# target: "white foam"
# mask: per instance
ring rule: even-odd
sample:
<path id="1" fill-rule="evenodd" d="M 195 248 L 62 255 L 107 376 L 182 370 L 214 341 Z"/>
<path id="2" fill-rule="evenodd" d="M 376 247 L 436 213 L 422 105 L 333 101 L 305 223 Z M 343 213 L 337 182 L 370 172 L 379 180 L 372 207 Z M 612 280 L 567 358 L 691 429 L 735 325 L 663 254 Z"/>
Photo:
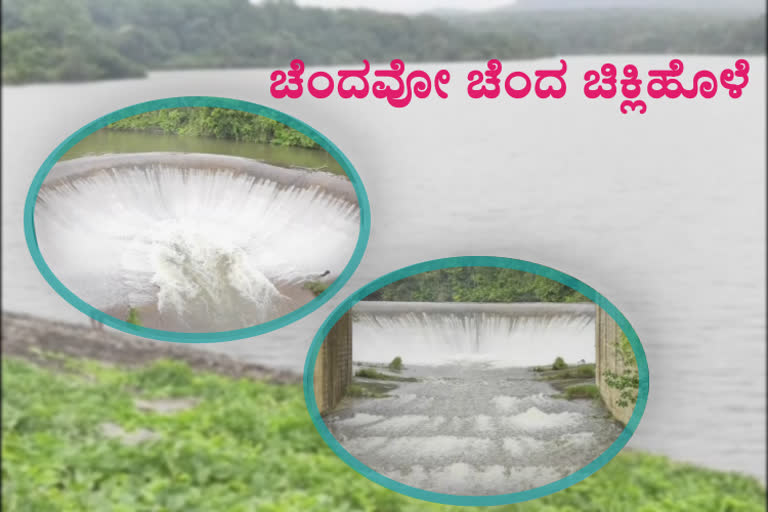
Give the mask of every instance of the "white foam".
<path id="1" fill-rule="evenodd" d="M 341 419 L 334 422 L 335 423 L 346 426 L 357 426 L 366 425 L 384 419 L 384 416 L 367 414 L 365 413 L 356 413 L 355 415 L 349 418 Z"/>
<path id="2" fill-rule="evenodd" d="M 497 409 L 503 412 L 509 412 L 513 410 L 518 410 L 520 404 L 522 400 L 518 397 L 508 396 L 496 396 L 491 399 L 491 401 Z"/>
<path id="3" fill-rule="evenodd" d="M 386 445 L 378 450 L 379 454 L 402 460 L 403 456 L 410 460 L 433 459 L 445 457 L 455 457 L 470 453 L 476 456 L 480 456 L 492 448 L 493 444 L 488 438 L 463 437 L 443 435 L 435 436 L 407 436 L 392 438 Z"/>
<path id="4" fill-rule="evenodd" d="M 475 427 L 478 431 L 485 432 L 492 431 L 494 428 L 493 421 L 491 417 L 486 415 L 478 415 L 475 419 Z"/>
<path id="5" fill-rule="evenodd" d="M 436 429 L 440 427 L 446 422 L 446 418 L 443 416 L 434 416 L 430 421 L 425 427 L 429 429 Z"/>
<path id="6" fill-rule="evenodd" d="M 513 491 L 518 491 L 531 489 L 551 483 L 561 478 L 561 471 L 551 467 L 535 466 L 525 466 L 521 467 L 514 467 L 509 469 L 510 476 L 510 480 L 516 483 Z"/>
<path id="7" fill-rule="evenodd" d="M 595 437 L 593 432 L 577 432 L 573 433 L 565 434 L 560 438 L 565 442 L 566 446 L 570 446 L 580 448 L 584 448 L 590 446 L 594 441 L 594 437 Z"/>
<path id="8" fill-rule="evenodd" d="M 541 450 L 545 443 L 542 441 L 526 436 L 519 436 L 521 437 L 509 438 L 505 438 L 503 441 L 503 445 L 504 449 L 510 456 L 518 458 L 528 455 L 532 455 Z"/>
<path id="9" fill-rule="evenodd" d="M 430 419 L 429 416 L 423 415 L 402 415 L 389 418 L 373 425 L 366 427 L 366 431 L 369 432 L 395 434 L 406 432 L 421 424 L 426 422 Z"/>
<path id="10" fill-rule="evenodd" d="M 347 439 L 339 439 L 344 448 L 352 454 L 358 456 L 363 456 L 372 453 L 388 444 L 391 439 L 385 436 L 369 436 L 365 437 L 354 437 Z"/>
<path id="11" fill-rule="evenodd" d="M 232 171 L 151 166 L 117 171 L 110 169 L 40 190 L 35 210 L 35 226 L 42 253 L 57 277 L 80 298 L 101 309 L 156 305 L 163 314 L 180 316 L 182 322 L 194 323 L 202 317 L 212 331 L 250 326 L 275 317 L 277 307 L 287 303 L 277 289 L 312 279 L 326 270 L 338 276 L 352 255 L 359 230 L 359 211 L 357 205 L 341 200 L 317 188 L 282 187 L 271 181 Z"/>
<path id="12" fill-rule="evenodd" d="M 578 423 L 581 418 L 581 414 L 577 413 L 569 412 L 554 413 L 548 414 L 535 407 L 531 407 L 524 412 L 516 415 L 503 417 L 503 421 L 506 426 L 526 431 L 532 431 L 568 427 L 572 426 Z"/>

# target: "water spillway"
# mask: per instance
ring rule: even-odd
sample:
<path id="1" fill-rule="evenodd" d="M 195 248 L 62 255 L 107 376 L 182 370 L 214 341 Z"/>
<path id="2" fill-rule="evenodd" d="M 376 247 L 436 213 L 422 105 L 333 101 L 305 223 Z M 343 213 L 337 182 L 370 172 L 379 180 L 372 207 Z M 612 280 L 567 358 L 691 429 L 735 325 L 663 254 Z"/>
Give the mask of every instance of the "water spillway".
<path id="1" fill-rule="evenodd" d="M 408 362 L 421 365 L 444 364 L 459 361 L 485 361 L 497 366 L 519 367 L 552 363 L 555 357 L 559 356 L 570 362 L 584 361 L 595 362 L 595 306 L 591 303 L 525 303 L 503 304 L 393 302 L 362 301 L 354 307 L 353 339 L 355 360 L 374 363 L 388 362 L 398 355 Z"/>
<path id="2" fill-rule="evenodd" d="M 52 271 L 75 294 L 97 308 L 124 320 L 130 307 L 138 309 L 146 326 L 183 332 L 211 332 L 252 326 L 276 318 L 308 302 L 313 296 L 302 287 L 308 281 L 335 279 L 352 256 L 359 232 L 359 210 L 354 188 L 348 179 L 327 173 L 277 167 L 244 158 L 216 155 L 172 153 L 143 153 L 85 157 L 56 164 L 39 192 L 35 209 L 35 231 L 42 254 Z"/>
<path id="3" fill-rule="evenodd" d="M 363 301 L 353 306 L 353 358 L 358 369 L 389 362 L 398 355 L 406 366 L 396 375 L 414 379 L 398 383 L 381 398 L 351 398 L 323 418 L 331 433 L 350 454 L 373 470 L 399 482 L 425 490 L 458 495 L 490 495 L 526 491 L 566 478 L 593 460 L 614 442 L 622 430 L 597 400 L 565 400 L 549 380 L 539 378 L 529 366 L 551 364 L 558 355 L 570 363 L 595 361 L 595 305 L 591 303 L 566 304 L 544 303 L 495 304 L 390 302 Z M 355 383 L 360 386 L 367 379 L 357 376 Z"/>

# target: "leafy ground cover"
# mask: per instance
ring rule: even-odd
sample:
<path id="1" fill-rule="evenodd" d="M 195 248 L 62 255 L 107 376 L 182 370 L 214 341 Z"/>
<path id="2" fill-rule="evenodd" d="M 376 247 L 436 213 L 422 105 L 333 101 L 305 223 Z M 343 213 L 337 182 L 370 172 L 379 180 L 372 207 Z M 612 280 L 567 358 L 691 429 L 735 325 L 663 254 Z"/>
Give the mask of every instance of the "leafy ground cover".
<path id="1" fill-rule="evenodd" d="M 4 357 L 2 364 L 3 441 L 2 504 L 3 511 L 274 511 L 352 511 L 399 512 L 449 510 L 488 510 L 442 506 L 406 498 L 370 482 L 340 461 L 321 439 L 308 417 L 300 385 L 232 378 L 194 371 L 181 362 L 160 362 L 140 368 L 127 369 L 98 363 L 60 359 L 54 366 L 41 367 L 19 359 Z M 546 512 L 602 511 L 679 512 L 753 512 L 765 511 L 766 489 L 752 478 L 676 464 L 663 457 L 624 452 L 602 469 L 573 487 L 539 500 L 492 509 L 501 511 Z M 132 433 L 131 440 L 114 432 Z"/>

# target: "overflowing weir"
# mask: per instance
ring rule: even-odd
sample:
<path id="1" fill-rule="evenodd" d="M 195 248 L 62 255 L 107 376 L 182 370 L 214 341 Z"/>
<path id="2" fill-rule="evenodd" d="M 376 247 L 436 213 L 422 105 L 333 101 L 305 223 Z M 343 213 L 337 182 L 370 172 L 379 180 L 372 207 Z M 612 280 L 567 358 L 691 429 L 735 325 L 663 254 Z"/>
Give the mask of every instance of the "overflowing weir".
<path id="1" fill-rule="evenodd" d="M 473 303 L 427 303 L 362 301 L 354 307 L 353 339 L 355 360 L 374 363 L 388 362 L 398 355 L 409 363 L 422 365 L 443 364 L 461 361 L 486 361 L 496 366 L 518 367 L 551 363 L 558 355 L 571 362 L 582 360 L 595 362 L 595 306 L 591 303 L 564 304 L 548 303 L 483 304 Z"/>
<path id="2" fill-rule="evenodd" d="M 282 168 L 243 158 L 218 155 L 169 153 L 145 153 L 88 157 L 57 163 L 41 189 L 35 206 L 35 231 L 41 253 L 54 273 L 71 291 L 96 308 L 125 320 L 129 308 L 138 308 L 145 326 L 187 332 L 219 331 L 250 326 L 278 317 L 308 302 L 313 296 L 302 287 L 308 281 L 331 280 L 338 276 L 352 255 L 359 231 L 359 211 L 355 191 L 349 180 L 328 173 Z"/>
<path id="3" fill-rule="evenodd" d="M 570 363 L 595 361 L 595 304 L 524 304 L 408 303 L 363 301 L 354 306 L 352 316 L 352 353 L 356 369 L 377 366 L 379 371 L 407 379 L 403 381 L 373 380 L 358 375 L 355 385 L 387 386 L 385 395 L 374 398 L 350 398 L 326 413 L 324 420 L 331 433 L 349 453 L 369 468 L 401 483 L 425 490 L 458 495 L 491 495 L 530 490 L 562 479 L 587 465 L 614 442 L 622 430 L 597 400 L 565 400 L 547 379 L 540 379 L 528 366 L 551 364 L 558 355 Z M 400 355 L 405 368 L 395 373 L 382 366 Z"/>

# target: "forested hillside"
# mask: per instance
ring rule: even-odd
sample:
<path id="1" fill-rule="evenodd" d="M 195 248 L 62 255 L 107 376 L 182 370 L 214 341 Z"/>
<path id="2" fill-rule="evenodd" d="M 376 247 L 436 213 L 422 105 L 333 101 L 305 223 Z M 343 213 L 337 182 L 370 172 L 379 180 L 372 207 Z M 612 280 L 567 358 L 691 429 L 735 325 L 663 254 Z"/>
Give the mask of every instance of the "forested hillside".
<path id="1" fill-rule="evenodd" d="M 287 66 L 291 59 L 300 58 L 308 65 L 359 64 L 363 58 L 376 62 L 387 62 L 395 57 L 409 61 L 447 61 L 526 57 L 548 54 L 548 50 L 531 35 L 520 37 L 510 34 L 475 34 L 432 16 L 405 16 L 364 10 L 301 8 L 290 2 L 271 2 L 252 4 L 247 0 L 4 0 L 2 4 L 3 82 L 78 80 L 140 76 L 148 69 Z"/>
<path id="2" fill-rule="evenodd" d="M 409 16 L 367 10 L 302 8 L 287 0 L 253 4 L 245 0 L 3 0 L 2 5 L 2 78 L 5 83 L 88 80 L 143 76 L 147 70 L 197 68 L 255 67 L 286 67 L 292 58 L 302 58 L 307 65 L 359 65 L 364 58 L 377 64 L 396 58 L 409 62 L 532 58 L 551 55 L 638 53 L 756 54 L 765 52 L 765 16 L 753 11 L 646 9 L 600 9 L 548 10 L 504 9 L 492 12 Z"/>
<path id="3" fill-rule="evenodd" d="M 587 302 L 587 298 L 570 288 L 547 278 L 518 270 L 492 267 L 462 267 L 437 270 L 415 275 L 390 284 L 369 295 L 365 300 L 443 302 L 485 302 L 489 303 L 504 302 Z"/>
<path id="4" fill-rule="evenodd" d="M 764 13 L 741 10 L 736 11 L 707 9 L 685 10 L 666 8 L 615 8 L 607 9 L 539 10 L 507 9 L 483 13 L 448 14 L 445 19 L 476 32 L 492 34 L 499 33 L 536 34 L 543 45 L 560 55 L 649 53 L 678 54 L 718 54 L 737 55 L 764 54 L 766 46 L 766 18 Z"/>

